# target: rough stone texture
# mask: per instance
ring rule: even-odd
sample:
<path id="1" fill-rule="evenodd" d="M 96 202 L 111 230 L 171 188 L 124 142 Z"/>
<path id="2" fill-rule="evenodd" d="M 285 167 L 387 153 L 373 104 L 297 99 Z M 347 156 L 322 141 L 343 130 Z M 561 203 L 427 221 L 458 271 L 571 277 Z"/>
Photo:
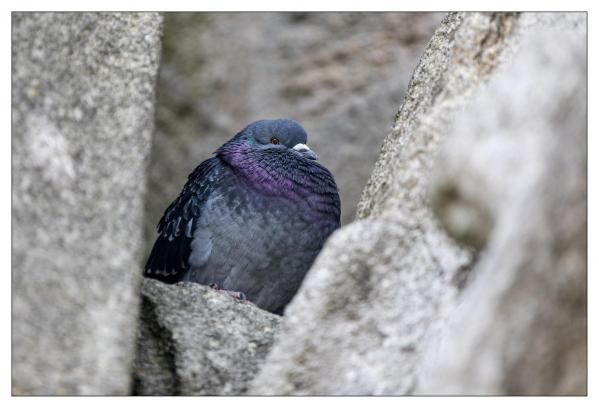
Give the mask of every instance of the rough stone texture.
<path id="1" fill-rule="evenodd" d="M 264 311 L 249 303 L 241 302 L 226 294 L 220 293 L 206 286 L 188 282 L 170 285 L 151 279 L 143 279 L 141 317 L 137 357 L 135 365 L 135 393 L 143 395 L 238 395 L 243 393 L 261 365 L 272 344 L 280 322 L 280 317 Z"/>
<path id="2" fill-rule="evenodd" d="M 472 283 L 466 286 L 458 307 L 451 313 L 447 326 L 425 352 L 428 360 L 422 369 L 419 394 L 473 394 L 586 395 L 587 264 L 586 217 L 587 150 L 586 77 L 586 17 L 575 13 L 555 25 L 523 35 L 519 49 L 506 69 L 497 73 L 458 116 L 441 153 L 432 189 L 433 207 L 446 228 L 456 239 L 484 249 L 472 273 Z M 524 14 L 522 24 L 533 25 L 540 16 Z"/>
<path id="3" fill-rule="evenodd" d="M 585 244 L 581 230 L 586 220 L 580 216 L 585 207 L 581 168 L 567 172 L 568 189 L 547 193 L 548 184 L 523 183 L 521 201 L 537 196 L 536 204 L 521 209 L 543 210 L 542 214 L 512 214 L 507 208 L 504 217 L 514 216 L 509 232 L 492 232 L 503 240 L 496 255 L 478 251 L 486 246 L 484 237 L 496 228 L 493 212 L 484 207 L 465 216 L 459 214 L 465 206 L 437 207 L 437 215 L 448 211 L 450 219 L 466 220 L 479 228 L 457 229 L 463 239 L 455 241 L 446 234 L 430 206 L 431 176 L 440 147 L 456 116 L 502 67 L 519 63 L 513 57 L 521 40 L 532 28 L 569 27 L 580 17 L 545 15 L 450 13 L 431 39 L 413 75 L 393 130 L 386 138 L 376 166 L 357 207 L 360 220 L 336 232 L 327 243 L 292 303 L 288 306 L 278 340 L 249 392 L 256 394 L 388 394 L 435 393 L 439 383 L 448 380 L 454 373 L 471 379 L 458 385 L 450 380 L 445 392 L 525 393 L 548 392 L 552 384 L 557 386 L 552 393 L 571 392 L 585 375 L 581 362 L 586 318 L 584 311 Z M 444 321 L 461 299 L 461 293 L 477 292 L 470 305 L 475 310 L 477 301 L 486 296 L 486 284 L 498 284 L 496 300 L 511 290 L 517 302 L 511 306 L 505 297 L 502 310 L 490 299 L 485 311 L 464 317 L 447 346 L 450 354 L 459 347 L 458 360 L 447 360 L 437 382 L 425 378 L 435 371 L 435 363 L 423 365 L 423 352 L 428 362 L 438 349 L 433 339 L 442 335 Z M 570 160 L 583 163 L 582 108 L 565 125 L 546 134 L 567 136 L 566 128 L 576 132 L 578 147 L 558 158 L 558 148 L 565 149 L 570 141 L 543 147 L 530 166 L 558 172 Z M 496 359 L 514 349 L 514 341 L 523 342 L 510 358 L 520 358 L 526 369 L 512 359 L 503 365 L 491 360 L 502 373 L 484 376 L 487 361 L 469 353 L 475 345 Z M 536 219 L 524 228 L 537 228 L 549 219 L 572 206 L 572 219 L 534 231 L 520 231 L 517 223 L 528 217 Z M 459 145 L 460 155 L 483 165 L 509 161 L 516 148 L 497 161 L 485 161 L 492 154 L 503 154 L 487 146 L 487 155 L 478 162 L 466 141 Z M 537 249 L 541 258 L 528 265 L 512 263 L 532 259 L 528 256 L 515 256 L 507 239 L 526 235 L 518 252 L 523 253 Z M 476 285 L 470 272 L 496 274 L 499 269 L 514 268 L 514 274 Z M 548 341 L 541 349 L 535 349 L 534 335 L 540 326 L 545 339 L 558 332 L 562 335 L 557 343 Z M 517 333 L 503 332 L 498 339 L 486 339 L 484 328 L 518 329 Z M 541 113 L 522 100 L 516 106 L 521 108 L 520 118 Z M 550 284 L 542 268 L 565 272 L 563 276 L 550 275 L 563 283 Z M 509 93 L 504 83 L 502 93 L 486 95 L 489 100 L 522 95 Z M 555 371 L 532 381 L 528 376 L 538 373 L 543 364 Z M 569 114 L 565 98 L 563 107 L 547 120 Z M 569 317 L 576 332 L 567 337 L 564 323 Z M 459 336 L 459 331 L 474 334 L 475 344 Z M 503 195 L 511 188 L 503 180 L 496 191 Z M 479 316 L 488 321 L 468 332 Z M 571 357 L 558 356 L 571 348 L 570 340 L 575 343 Z M 481 113 L 476 109 L 463 113 L 476 119 Z M 542 74 L 530 69 L 526 74 L 531 80 Z M 544 313 L 542 295 L 553 307 Z M 571 80 L 559 87 L 564 90 L 570 85 L 582 86 Z M 517 304 L 520 319 L 510 320 Z M 559 180 L 554 174 L 543 177 L 544 181 Z M 534 288 L 536 276 L 546 282 Z M 504 122 L 499 115 L 493 123 L 494 127 Z M 562 262 L 564 266 L 556 269 L 550 262 Z M 557 80 L 552 75 L 542 88 Z M 478 133 L 472 129 L 468 133 L 473 140 Z M 493 322 L 496 309 L 501 321 Z M 444 226 L 448 224 L 447 216 L 441 216 Z M 565 283 L 572 272 L 574 282 Z M 521 142 L 517 136 L 508 145 Z M 522 281 L 522 291 L 513 283 Z M 471 377 L 483 375 L 480 383 Z M 490 100 L 484 107 L 494 110 Z M 576 368 L 578 376 L 568 376 Z M 470 251 L 459 244 L 470 244 Z M 539 160 L 554 161 L 540 165 Z M 546 108 L 558 106 L 547 102 Z"/>
<path id="4" fill-rule="evenodd" d="M 160 48 L 161 15 L 153 13 L 131 14 L 105 13 L 13 13 L 12 18 L 12 226 L 12 394 L 128 394 L 137 315 L 142 221 L 145 184 L 145 158 L 149 155 L 153 118 L 154 87 Z"/>
<path id="5" fill-rule="evenodd" d="M 278 117 L 293 117 L 305 127 L 309 135 L 309 145 L 319 154 L 321 162 L 335 174 L 342 201 L 342 224 L 351 221 L 363 186 L 370 174 L 384 136 L 401 101 L 411 74 L 423 49 L 443 15 L 439 13 L 168 13 L 165 18 L 164 46 L 158 93 L 157 130 L 151 158 L 146 230 L 148 246 L 154 242 L 156 224 L 163 211 L 177 195 L 191 170 L 237 131 L 253 120 Z"/>

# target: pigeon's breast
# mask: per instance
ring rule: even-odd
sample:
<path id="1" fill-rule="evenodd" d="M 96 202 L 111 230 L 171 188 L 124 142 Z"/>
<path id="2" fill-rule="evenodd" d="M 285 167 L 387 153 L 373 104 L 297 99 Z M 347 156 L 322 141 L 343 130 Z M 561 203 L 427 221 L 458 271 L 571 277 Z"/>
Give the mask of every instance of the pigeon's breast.
<path id="1" fill-rule="evenodd" d="M 244 292 L 249 300 L 271 311 L 279 304 L 286 304 L 292 297 L 327 237 L 338 225 L 334 214 L 327 214 L 317 194 L 294 199 L 281 195 L 268 194 L 245 183 L 243 179 L 233 179 L 211 195 L 200 218 L 195 234 L 199 238 L 192 243 L 192 267 L 194 257 L 205 261 L 192 272 L 192 280 L 205 284 L 217 283 L 225 289 Z"/>

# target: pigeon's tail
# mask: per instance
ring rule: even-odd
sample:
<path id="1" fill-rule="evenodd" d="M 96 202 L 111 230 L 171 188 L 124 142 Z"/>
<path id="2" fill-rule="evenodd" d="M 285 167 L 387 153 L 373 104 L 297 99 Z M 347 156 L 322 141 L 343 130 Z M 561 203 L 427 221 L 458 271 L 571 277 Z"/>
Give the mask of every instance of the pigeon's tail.
<path id="1" fill-rule="evenodd" d="M 189 267 L 188 263 L 191 247 L 191 238 L 183 237 L 179 237 L 175 240 L 169 240 L 169 237 L 161 234 L 156 241 L 153 247 L 143 272 L 143 276 L 156 279 L 168 283 L 174 283 L 182 280 L 183 276 Z"/>

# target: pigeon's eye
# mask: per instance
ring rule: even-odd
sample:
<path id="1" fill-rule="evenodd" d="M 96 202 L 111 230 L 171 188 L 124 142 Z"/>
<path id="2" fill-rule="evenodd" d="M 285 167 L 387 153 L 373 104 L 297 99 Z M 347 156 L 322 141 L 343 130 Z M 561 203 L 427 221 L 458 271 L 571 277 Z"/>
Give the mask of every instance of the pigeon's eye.
<path id="1" fill-rule="evenodd" d="M 274 145 L 278 145 L 280 142 L 278 138 L 274 137 L 273 137 L 270 139 L 270 143 Z"/>

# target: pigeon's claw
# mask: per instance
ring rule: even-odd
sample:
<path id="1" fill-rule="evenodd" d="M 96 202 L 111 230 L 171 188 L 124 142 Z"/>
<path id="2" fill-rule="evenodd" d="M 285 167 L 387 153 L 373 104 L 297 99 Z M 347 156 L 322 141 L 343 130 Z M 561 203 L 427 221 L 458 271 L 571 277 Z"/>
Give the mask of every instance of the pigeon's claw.
<path id="1" fill-rule="evenodd" d="M 247 299 L 246 295 L 242 292 L 238 291 L 231 291 L 221 290 L 221 292 L 224 292 L 233 297 L 237 299 L 242 301 L 246 301 Z"/>
<path id="2" fill-rule="evenodd" d="M 218 291 L 218 292 L 226 294 L 238 300 L 245 302 L 247 301 L 247 297 L 246 296 L 243 292 L 237 291 L 231 291 L 223 289 L 220 288 L 217 283 L 213 283 L 208 286 L 212 288 L 213 289 Z"/>

